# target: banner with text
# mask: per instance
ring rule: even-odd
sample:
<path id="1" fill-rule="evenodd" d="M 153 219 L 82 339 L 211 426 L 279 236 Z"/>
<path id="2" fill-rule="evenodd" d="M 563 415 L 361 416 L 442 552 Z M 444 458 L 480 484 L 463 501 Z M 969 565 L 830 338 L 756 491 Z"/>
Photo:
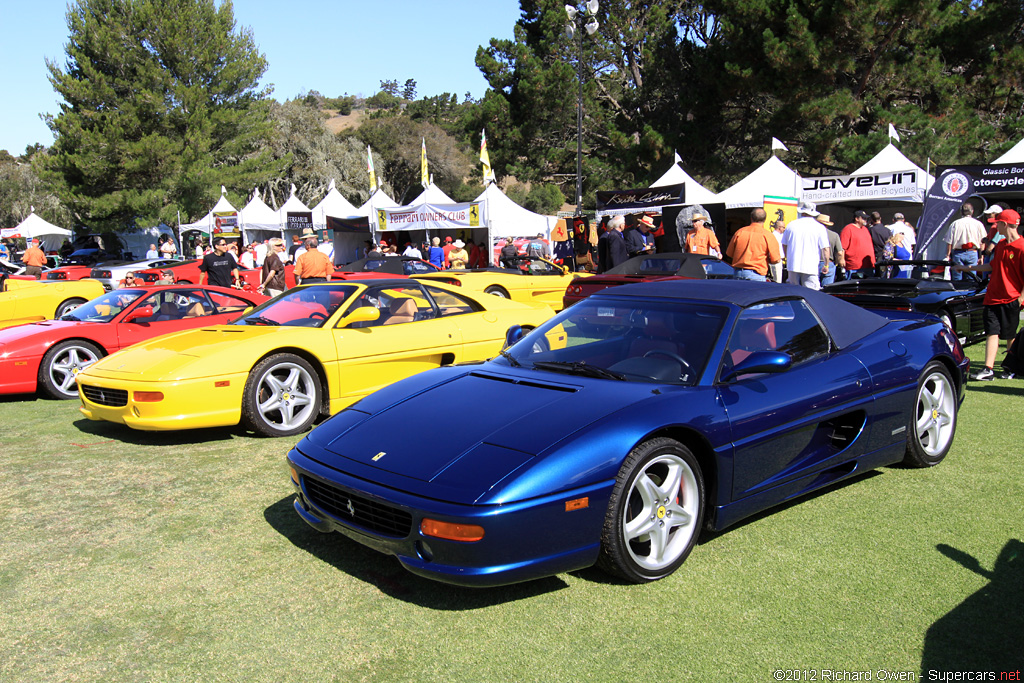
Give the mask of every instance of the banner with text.
<path id="1" fill-rule="evenodd" d="M 922 201 L 925 190 L 925 173 L 919 170 L 878 173 L 874 174 L 818 177 L 802 177 L 803 201 L 814 203 L 836 203 L 852 201 L 891 200 Z"/>
<path id="2" fill-rule="evenodd" d="M 413 207 L 404 207 L 377 209 L 378 230 L 382 232 L 409 230 L 448 231 L 463 228 L 475 228 L 482 227 L 481 207 L 479 202 L 454 204 L 424 204 Z"/>
<path id="3" fill-rule="evenodd" d="M 313 225 L 312 212 L 288 212 L 286 216 L 286 223 L 285 228 L 289 231 L 297 231 L 300 235 L 307 229 L 313 232 Z"/>
<path id="4" fill-rule="evenodd" d="M 213 214 L 214 222 L 213 235 L 227 238 L 236 238 L 240 236 L 238 225 L 238 212 L 216 212 Z"/>
<path id="5" fill-rule="evenodd" d="M 623 190 L 598 191 L 596 207 L 598 217 L 609 215 L 617 215 L 635 213 L 647 213 L 660 214 L 662 206 L 684 204 L 685 185 L 681 183 L 675 185 Z"/>

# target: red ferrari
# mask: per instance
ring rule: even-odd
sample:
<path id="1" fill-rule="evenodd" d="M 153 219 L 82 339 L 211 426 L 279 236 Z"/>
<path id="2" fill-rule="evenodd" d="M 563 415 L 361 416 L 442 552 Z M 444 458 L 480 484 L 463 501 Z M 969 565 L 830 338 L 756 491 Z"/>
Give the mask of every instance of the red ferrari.
<path id="1" fill-rule="evenodd" d="M 201 274 L 199 267 L 201 260 L 196 259 L 179 263 L 175 265 L 159 268 L 142 269 L 135 272 L 136 277 L 147 283 L 155 283 L 161 276 L 163 272 L 168 271 L 173 275 L 176 284 L 199 284 Z M 244 282 L 246 291 L 255 291 L 262 282 L 262 269 L 248 269 L 239 265 L 238 270 Z M 290 288 L 295 286 L 292 264 L 288 264 L 285 268 L 286 286 Z"/>
<path id="2" fill-rule="evenodd" d="M 101 358 L 133 344 L 161 335 L 204 326 L 228 323 L 249 308 L 268 300 L 265 295 L 217 287 L 186 285 L 117 289 L 86 303 L 58 319 L 27 324 L 0 330 L 0 394 L 41 392 L 54 399 L 78 399 L 76 379 L 79 372 Z"/>

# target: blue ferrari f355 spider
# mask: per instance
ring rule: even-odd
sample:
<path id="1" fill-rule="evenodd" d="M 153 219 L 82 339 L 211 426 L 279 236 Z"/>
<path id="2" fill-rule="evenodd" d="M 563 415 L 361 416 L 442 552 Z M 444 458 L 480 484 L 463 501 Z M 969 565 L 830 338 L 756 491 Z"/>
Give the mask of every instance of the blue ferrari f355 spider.
<path id="1" fill-rule="evenodd" d="M 882 316 L 807 288 L 739 281 L 689 280 L 615 287 L 584 300 L 532 331 L 510 330 L 508 347 L 492 361 L 430 370 L 374 393 L 317 427 L 288 454 L 297 513 L 318 531 L 334 531 L 397 558 L 409 571 L 440 581 L 473 586 L 502 585 L 594 565 L 636 583 L 661 579 L 676 570 L 690 553 L 702 528 L 719 530 L 757 512 L 875 468 L 901 462 L 917 468 L 936 465 L 952 445 L 969 363 L 956 336 L 937 319 L 910 312 Z"/>

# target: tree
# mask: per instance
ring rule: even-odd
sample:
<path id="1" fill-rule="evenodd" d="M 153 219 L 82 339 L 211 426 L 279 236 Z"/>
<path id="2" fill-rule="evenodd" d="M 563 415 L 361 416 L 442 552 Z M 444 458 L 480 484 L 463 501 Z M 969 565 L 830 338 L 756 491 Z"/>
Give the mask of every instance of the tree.
<path id="1" fill-rule="evenodd" d="M 49 178 L 61 183 L 60 195 L 80 222 L 119 229 L 158 223 L 198 218 L 207 210 L 222 184 L 241 192 L 279 174 L 285 163 L 272 158 L 265 144 L 272 131 L 267 102 L 269 91 L 257 85 L 267 66 L 248 29 L 236 29 L 230 0 L 215 6 L 213 0 L 78 0 L 66 13 L 69 32 L 65 63 L 47 62 L 52 85 L 63 100 L 60 113 L 47 119 L 56 141 L 43 163 Z"/>
<path id="2" fill-rule="evenodd" d="M 407 79 L 402 90 L 402 98 L 407 101 L 411 101 L 415 98 L 417 82 L 413 79 Z"/>
<path id="3" fill-rule="evenodd" d="M 54 193 L 53 188 L 40 177 L 38 168 L 45 152 L 30 146 L 22 157 L 0 156 L 0 225 L 13 227 L 25 219 L 33 209 L 41 217 L 57 225 L 68 228 L 72 228 L 73 222 L 71 214 Z"/>

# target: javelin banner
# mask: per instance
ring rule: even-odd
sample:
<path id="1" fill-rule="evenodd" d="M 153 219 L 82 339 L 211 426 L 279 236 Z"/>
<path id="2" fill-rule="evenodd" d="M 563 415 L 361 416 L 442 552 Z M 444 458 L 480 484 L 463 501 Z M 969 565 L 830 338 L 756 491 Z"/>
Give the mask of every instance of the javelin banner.
<path id="1" fill-rule="evenodd" d="M 904 200 L 921 201 L 923 193 L 924 172 L 911 170 L 906 171 L 859 175 L 816 177 L 802 177 L 803 200 L 807 202 L 820 203 L 830 203 L 847 201 L 884 200 Z"/>
<path id="2" fill-rule="evenodd" d="M 406 230 L 425 230 L 438 231 L 482 227 L 480 202 L 455 204 L 424 204 L 413 207 L 405 207 L 377 209 L 378 231 L 383 232 Z"/>

